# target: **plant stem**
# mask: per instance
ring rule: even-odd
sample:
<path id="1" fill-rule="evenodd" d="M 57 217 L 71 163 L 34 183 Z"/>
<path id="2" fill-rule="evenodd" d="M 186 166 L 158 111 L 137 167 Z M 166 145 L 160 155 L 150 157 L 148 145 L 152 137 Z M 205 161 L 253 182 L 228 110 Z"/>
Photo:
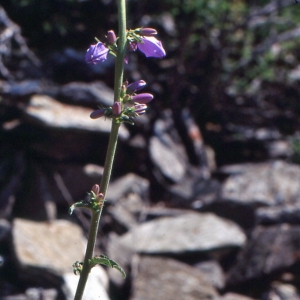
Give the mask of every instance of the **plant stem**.
<path id="1" fill-rule="evenodd" d="M 118 49 L 115 70 L 114 102 L 120 101 L 121 89 L 122 89 L 124 68 L 124 62 L 126 47 L 126 9 L 125 0 L 117 0 L 118 2 L 119 35 L 118 44 Z M 100 218 L 103 210 L 103 204 L 98 212 L 92 212 L 92 216 L 88 240 L 84 262 L 77 288 L 74 300 L 81 300 L 84 292 L 85 287 L 90 271 L 89 261 L 93 256 L 94 249 L 96 241 Z M 114 118 L 112 121 L 112 125 L 106 157 L 103 175 L 100 187 L 100 193 L 103 193 L 105 199 L 106 194 L 110 178 L 117 144 L 119 125 Z"/>

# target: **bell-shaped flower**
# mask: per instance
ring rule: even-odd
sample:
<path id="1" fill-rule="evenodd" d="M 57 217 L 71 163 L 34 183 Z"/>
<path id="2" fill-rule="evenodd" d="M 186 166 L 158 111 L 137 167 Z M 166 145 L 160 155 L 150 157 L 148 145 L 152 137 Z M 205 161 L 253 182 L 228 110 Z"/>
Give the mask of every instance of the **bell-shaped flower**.
<path id="1" fill-rule="evenodd" d="M 91 45 L 87 51 L 85 58 L 86 62 L 95 64 L 100 63 L 106 60 L 107 59 L 107 55 L 109 51 L 109 50 L 103 43 L 99 42 L 97 44 L 93 45 Z"/>
<path id="2" fill-rule="evenodd" d="M 134 82 L 128 85 L 126 89 L 126 93 L 128 94 L 132 94 L 138 91 L 143 88 L 146 84 L 147 83 L 143 80 L 139 80 L 139 81 Z"/>
<path id="3" fill-rule="evenodd" d="M 148 93 L 140 93 L 142 94 L 133 95 L 131 98 L 132 101 L 137 103 L 144 104 L 149 102 L 153 100 L 153 95 Z"/>
<path id="4" fill-rule="evenodd" d="M 152 57 L 161 58 L 165 56 L 167 54 L 166 53 L 162 45 L 161 41 L 157 40 L 155 37 L 151 36 L 143 36 L 145 37 L 141 37 L 142 42 L 138 42 L 137 45 L 138 49 L 146 55 L 146 57 Z"/>

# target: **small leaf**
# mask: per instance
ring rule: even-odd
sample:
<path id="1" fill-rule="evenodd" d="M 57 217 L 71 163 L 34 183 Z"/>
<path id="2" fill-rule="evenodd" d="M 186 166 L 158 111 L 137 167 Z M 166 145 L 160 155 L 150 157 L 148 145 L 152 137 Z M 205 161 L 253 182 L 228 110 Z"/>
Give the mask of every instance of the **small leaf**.
<path id="1" fill-rule="evenodd" d="M 106 256 L 105 255 L 101 255 L 97 257 L 94 257 L 90 260 L 89 261 L 91 267 L 93 267 L 97 264 L 100 264 L 105 265 L 109 267 L 117 269 L 122 275 L 123 278 L 127 277 L 126 276 L 126 274 L 124 270 L 114 261 L 110 259 Z"/>

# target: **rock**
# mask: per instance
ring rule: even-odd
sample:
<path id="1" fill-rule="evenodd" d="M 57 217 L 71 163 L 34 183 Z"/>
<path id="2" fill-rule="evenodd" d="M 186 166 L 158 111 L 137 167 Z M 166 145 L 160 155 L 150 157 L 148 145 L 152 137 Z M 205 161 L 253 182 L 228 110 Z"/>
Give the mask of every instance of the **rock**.
<path id="1" fill-rule="evenodd" d="M 70 102 L 77 105 L 86 106 L 91 106 L 98 107 L 99 105 L 106 106 L 111 106 L 113 102 L 114 96 L 114 91 L 110 88 L 103 82 L 99 81 L 96 81 L 91 83 L 79 82 L 73 82 L 63 85 L 58 93 L 58 97 L 63 99 L 65 101 Z"/>
<path id="2" fill-rule="evenodd" d="M 27 297 L 28 300 L 37 300 L 41 299 L 46 300 L 56 300 L 58 295 L 56 294 L 58 294 L 57 290 L 53 289 L 47 289 L 45 290 L 41 288 L 28 288 L 25 293 Z"/>
<path id="3" fill-rule="evenodd" d="M 111 203 L 115 203 L 121 199 L 122 198 L 126 197 L 130 194 L 133 193 L 138 195 L 144 199 L 148 199 L 149 186 L 149 182 L 148 180 L 137 175 L 132 173 L 130 173 L 122 177 L 111 182 L 108 189 L 106 197 L 106 200 Z"/>
<path id="4" fill-rule="evenodd" d="M 273 282 L 270 290 L 264 295 L 264 299 L 271 300 L 299 300 L 300 298 L 300 294 L 296 287 L 290 284 L 285 284 L 278 282 Z"/>
<path id="5" fill-rule="evenodd" d="M 188 265 L 169 258 L 142 256 L 139 261 L 137 267 L 138 272 L 135 275 L 133 279 L 133 286 L 130 300 L 155 300 L 159 299 L 168 300 L 218 300 L 218 295 L 211 283 L 200 271 Z"/>
<path id="6" fill-rule="evenodd" d="M 276 206 L 266 207 L 261 207 L 257 209 L 255 213 L 256 217 L 256 223 L 265 225 L 276 224 L 286 223 L 293 224 L 300 224 L 300 205 L 296 203 L 297 204 L 289 204 Z"/>
<path id="7" fill-rule="evenodd" d="M 225 286 L 225 275 L 220 265 L 217 261 L 213 260 L 209 261 L 204 261 L 196 264 L 194 267 L 201 271 L 207 279 L 216 289 L 223 289 Z"/>
<path id="8" fill-rule="evenodd" d="M 193 251 L 209 251 L 223 248 L 242 247 L 246 241 L 246 237 L 240 227 L 230 221 L 218 217 L 209 213 L 204 214 L 192 213 L 188 213 L 181 216 L 175 217 L 165 217 L 144 223 L 137 227 L 132 229 L 120 238 L 121 243 L 127 248 L 140 253 L 169 253 L 178 254 Z"/>
<path id="9" fill-rule="evenodd" d="M 108 277 L 106 273 L 102 267 L 98 266 L 92 268 L 85 288 L 84 294 L 82 300 L 109 300 L 109 297 L 107 293 L 108 285 Z M 78 282 L 80 277 L 76 276 L 72 273 L 68 273 L 64 275 L 64 279 L 65 283 L 63 287 L 63 291 L 67 300 L 73 300 L 76 292 Z"/>
<path id="10" fill-rule="evenodd" d="M 26 107 L 25 114 L 26 118 L 29 122 L 38 123 L 44 126 L 59 129 L 63 129 L 82 130 L 94 132 L 109 133 L 111 129 L 111 122 L 105 118 L 101 118 L 93 121 L 89 116 L 92 111 L 91 109 L 61 103 L 51 97 L 44 95 L 35 95 L 31 97 L 29 105 Z M 125 126 L 121 126 L 119 132 L 120 139 L 129 139 L 129 133 Z"/>
<path id="11" fill-rule="evenodd" d="M 221 300 L 253 300 L 255 299 L 246 296 L 230 292 L 227 293 L 218 299 Z"/>
<path id="12" fill-rule="evenodd" d="M 300 183 L 295 178 L 300 178 L 300 166 L 286 163 L 282 161 L 275 161 L 275 162 L 255 164 L 247 164 L 236 166 L 223 168 L 223 171 L 231 173 L 230 177 L 224 183 L 222 191 L 222 198 L 236 202 L 258 206 L 269 206 L 290 203 L 294 203 L 300 200 Z"/>
<path id="13" fill-rule="evenodd" d="M 81 229 L 79 226 L 64 220 L 58 220 L 51 222 L 35 222 L 23 219 L 14 219 L 12 235 L 15 255 L 19 269 L 19 276 L 26 281 L 36 285 L 43 284 L 50 281 L 52 285 L 60 285 L 62 281 L 62 275 L 72 270 L 72 263 L 83 260 L 84 248 L 86 242 Z"/>
<path id="14" fill-rule="evenodd" d="M 188 159 L 183 145 L 174 126 L 171 112 L 167 110 L 164 113 L 164 119 L 158 119 L 154 125 L 154 136 L 150 140 L 149 147 L 149 151 L 151 159 L 153 163 L 164 177 L 174 183 L 178 183 L 181 179 L 182 180 L 186 172 L 187 168 Z"/>
<path id="15" fill-rule="evenodd" d="M 233 285 L 253 279 L 259 279 L 263 276 L 267 276 L 293 266 L 300 261 L 300 258 L 298 254 L 300 250 L 300 226 L 293 226 L 285 224 L 265 227 L 257 227 L 254 231 L 251 238 L 245 247 L 240 253 L 236 262 L 228 273 L 228 283 Z"/>

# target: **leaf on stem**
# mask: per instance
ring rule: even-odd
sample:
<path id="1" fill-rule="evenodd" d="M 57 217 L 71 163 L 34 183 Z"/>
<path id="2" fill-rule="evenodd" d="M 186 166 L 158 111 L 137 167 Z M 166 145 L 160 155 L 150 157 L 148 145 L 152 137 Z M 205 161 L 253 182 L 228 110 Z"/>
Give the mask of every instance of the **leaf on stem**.
<path id="1" fill-rule="evenodd" d="M 126 276 L 126 274 L 124 270 L 114 261 L 110 259 L 106 256 L 105 255 L 101 255 L 99 256 L 93 257 L 93 258 L 89 260 L 89 265 L 90 263 L 91 268 L 98 264 L 106 265 L 106 266 L 117 269 L 122 275 L 123 278 L 127 277 Z"/>

